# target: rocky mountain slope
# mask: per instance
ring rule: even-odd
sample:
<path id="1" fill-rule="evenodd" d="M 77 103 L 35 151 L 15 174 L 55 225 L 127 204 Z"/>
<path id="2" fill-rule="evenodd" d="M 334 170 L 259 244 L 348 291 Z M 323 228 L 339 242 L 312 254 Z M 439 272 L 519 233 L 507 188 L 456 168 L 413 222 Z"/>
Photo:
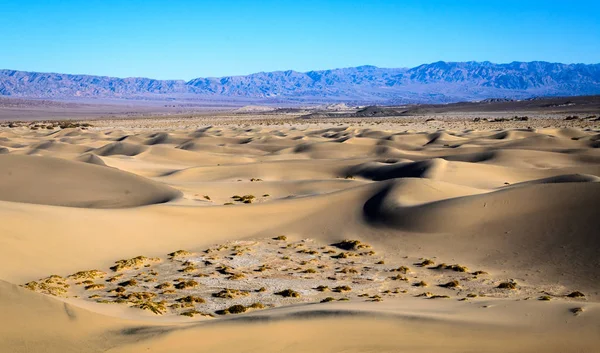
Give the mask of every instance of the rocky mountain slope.
<path id="1" fill-rule="evenodd" d="M 469 100 L 480 100 L 492 97 L 519 99 L 535 96 L 564 96 L 600 94 L 600 64 L 566 64 L 542 62 L 515 62 L 507 64 L 496 64 L 488 62 L 438 62 L 410 68 L 381 68 L 369 66 L 305 72 L 287 71 L 264 72 L 243 76 L 233 76 L 218 78 L 197 78 L 186 82 L 182 80 L 157 80 L 145 78 L 125 78 L 0 70 L 0 95 L 16 97 L 65 99 L 76 97 L 121 98 L 186 97 L 208 97 L 216 100 L 240 98 L 279 102 L 314 102 L 343 101 L 367 103 L 392 104 L 415 102 L 438 103 Z"/>

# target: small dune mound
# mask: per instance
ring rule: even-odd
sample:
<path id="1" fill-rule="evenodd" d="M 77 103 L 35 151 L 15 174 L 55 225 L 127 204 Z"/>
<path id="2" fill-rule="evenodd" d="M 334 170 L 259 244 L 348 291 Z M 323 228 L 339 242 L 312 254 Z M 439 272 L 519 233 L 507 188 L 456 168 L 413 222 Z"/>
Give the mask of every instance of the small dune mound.
<path id="1" fill-rule="evenodd" d="M 134 207 L 143 205 L 167 202 L 180 196 L 180 192 L 165 185 L 125 172 L 92 164 L 47 157 L 15 155 L 0 155 L 0 170 L 4 171 L 0 177 L 0 200 L 6 201 L 50 205 L 60 206 L 90 208 L 117 208 Z"/>
<path id="2" fill-rule="evenodd" d="M 390 179 L 405 178 L 426 178 L 435 179 L 439 177 L 443 172 L 447 163 L 444 159 L 435 158 L 434 159 L 415 162 L 405 162 L 389 164 L 374 162 L 370 162 L 346 169 L 344 172 L 346 176 L 358 176 L 376 181 L 381 181 Z"/>
<path id="3" fill-rule="evenodd" d="M 145 151 L 147 147 L 131 143 L 123 142 L 114 142 L 94 150 L 94 153 L 100 156 L 111 156 L 115 155 L 134 156 L 139 154 Z"/>

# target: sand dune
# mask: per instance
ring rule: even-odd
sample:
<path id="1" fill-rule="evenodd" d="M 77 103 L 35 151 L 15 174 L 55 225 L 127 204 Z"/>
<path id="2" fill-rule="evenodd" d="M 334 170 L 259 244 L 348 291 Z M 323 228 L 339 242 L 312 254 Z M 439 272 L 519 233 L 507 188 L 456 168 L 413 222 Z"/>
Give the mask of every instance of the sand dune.
<path id="1" fill-rule="evenodd" d="M 0 156 L 0 167 L 3 171 L 0 184 L 0 200 L 7 201 L 61 206 L 95 208 L 112 208 L 131 207 L 149 204 L 166 202 L 177 197 L 179 192 L 166 186 L 120 171 L 94 165 L 74 162 L 48 157 L 23 156 L 9 154 Z"/>
<path id="2" fill-rule="evenodd" d="M 130 121 L 113 122 L 107 127 L 48 131 L 8 128 L 0 131 L 0 352 L 278 351 L 501 352 L 593 352 L 600 346 L 600 267 L 597 211 L 600 206 L 600 154 L 597 129 L 555 128 L 411 131 L 409 127 L 385 129 L 378 126 L 222 125 L 215 122 L 196 128 L 153 128 L 133 129 Z M 219 315 L 233 304 L 242 305 L 246 313 Z M 120 259 L 131 259 L 132 267 L 114 269 Z M 292 288 L 299 296 L 285 297 L 276 293 Z M 345 239 L 358 240 L 349 248 L 336 244 Z M 220 298 L 218 292 L 228 289 L 238 294 Z M 167 255 L 183 248 L 182 255 Z"/>

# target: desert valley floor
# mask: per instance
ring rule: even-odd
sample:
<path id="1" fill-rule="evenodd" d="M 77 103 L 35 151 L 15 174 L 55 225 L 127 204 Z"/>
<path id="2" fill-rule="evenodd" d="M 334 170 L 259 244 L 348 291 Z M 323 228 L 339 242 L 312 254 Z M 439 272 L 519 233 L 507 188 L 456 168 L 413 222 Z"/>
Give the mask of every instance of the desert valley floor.
<path id="1" fill-rule="evenodd" d="M 544 118 L 519 121 L 474 123 L 472 119 L 373 119 L 310 121 L 254 117 L 245 119 L 169 118 L 90 121 L 91 126 L 62 128 L 48 123 L 22 123 L 0 129 L 0 352 L 598 352 L 600 348 L 600 123 Z"/>

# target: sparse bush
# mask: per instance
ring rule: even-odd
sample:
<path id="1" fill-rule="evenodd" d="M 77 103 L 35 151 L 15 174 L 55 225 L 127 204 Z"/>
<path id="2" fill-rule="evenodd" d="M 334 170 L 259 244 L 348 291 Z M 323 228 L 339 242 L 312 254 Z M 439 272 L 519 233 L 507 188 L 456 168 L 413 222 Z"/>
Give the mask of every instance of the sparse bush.
<path id="1" fill-rule="evenodd" d="M 497 287 L 497 288 L 502 289 L 507 289 L 514 290 L 518 287 L 516 287 L 516 283 L 512 282 L 501 282 Z"/>
<path id="2" fill-rule="evenodd" d="M 297 292 L 291 289 L 286 289 L 279 292 L 274 293 L 283 297 L 300 297 L 300 294 Z"/>
<path id="3" fill-rule="evenodd" d="M 359 240 L 344 240 L 342 241 L 337 243 L 331 244 L 331 245 L 341 249 L 344 250 L 357 250 L 365 248 L 370 248 L 370 246 L 366 244 L 361 243 Z"/>
<path id="4" fill-rule="evenodd" d="M 196 287 L 198 284 L 199 283 L 193 280 L 188 280 L 190 281 L 183 281 L 176 284 L 175 287 L 177 289 L 187 289 Z"/>

